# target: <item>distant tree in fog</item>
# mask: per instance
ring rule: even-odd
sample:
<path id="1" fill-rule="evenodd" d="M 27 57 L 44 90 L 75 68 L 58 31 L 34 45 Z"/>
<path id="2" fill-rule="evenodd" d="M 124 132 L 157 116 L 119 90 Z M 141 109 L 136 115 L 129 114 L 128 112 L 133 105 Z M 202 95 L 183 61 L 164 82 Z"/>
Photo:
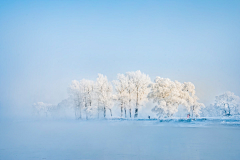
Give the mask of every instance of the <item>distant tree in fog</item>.
<path id="1" fill-rule="evenodd" d="M 36 102 L 38 103 L 34 103 L 33 106 L 34 111 L 39 115 L 42 115 L 48 117 L 50 115 L 51 111 L 52 111 L 57 107 L 54 105 L 41 102 Z"/>
<path id="2" fill-rule="evenodd" d="M 72 99 L 70 98 L 68 98 L 61 101 L 61 102 L 56 105 L 56 110 L 53 112 L 52 113 L 53 116 L 58 117 L 64 116 L 64 117 L 68 115 L 66 114 L 70 112 L 73 107 Z"/>
<path id="3" fill-rule="evenodd" d="M 82 117 L 82 109 L 84 105 L 82 104 L 84 103 L 82 90 L 81 89 L 80 82 L 76 80 L 73 80 L 70 86 L 69 85 L 69 90 L 70 96 L 74 103 L 75 112 L 75 116 L 77 119 L 81 119 Z"/>
<path id="4" fill-rule="evenodd" d="M 225 115 L 232 115 L 239 114 L 240 110 L 240 97 L 239 97 L 235 95 L 234 94 L 234 93 L 228 91 L 221 95 L 215 97 L 215 103 L 214 105 L 219 108 L 220 111 L 222 111 L 222 114 Z"/>

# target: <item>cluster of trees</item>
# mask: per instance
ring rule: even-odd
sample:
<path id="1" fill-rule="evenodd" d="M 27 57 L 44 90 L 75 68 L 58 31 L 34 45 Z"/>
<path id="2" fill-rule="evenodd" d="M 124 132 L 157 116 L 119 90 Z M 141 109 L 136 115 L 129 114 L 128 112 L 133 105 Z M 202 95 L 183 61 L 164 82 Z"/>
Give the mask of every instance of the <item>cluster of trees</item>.
<path id="1" fill-rule="evenodd" d="M 84 111 L 87 119 L 89 114 L 90 116 L 94 110 L 97 110 L 99 118 L 100 111 L 103 111 L 103 116 L 106 117 L 106 112 L 109 111 L 112 117 L 112 108 L 114 104 L 119 106 L 121 111 L 121 117 L 123 117 L 123 111 L 125 114 L 125 118 L 127 118 L 127 109 L 129 112 L 130 119 L 132 116 L 132 110 L 134 107 L 134 117 L 137 118 L 138 116 L 138 111 L 139 107 L 143 105 L 143 103 L 147 100 L 147 96 L 149 92 L 149 87 L 148 87 L 151 82 L 149 76 L 139 71 L 134 72 L 128 72 L 125 74 L 118 74 L 118 80 L 113 81 L 114 87 L 108 80 L 106 76 L 99 74 L 96 82 L 89 80 L 84 79 L 80 81 L 73 80 L 70 86 L 69 91 L 71 99 L 73 99 L 75 106 L 75 114 L 78 118 L 82 119 L 82 111 Z"/>
<path id="2" fill-rule="evenodd" d="M 228 115 L 239 114 L 240 109 L 240 105 L 239 97 L 230 92 L 227 92 L 222 95 L 216 97 L 215 103 L 205 108 L 204 104 L 198 102 L 198 98 L 195 94 L 195 86 L 190 82 L 181 83 L 177 81 L 172 81 L 167 78 L 156 77 L 155 81 L 151 82 L 149 76 L 139 71 L 134 72 L 128 72 L 124 74 L 118 74 L 116 80 L 109 82 L 106 76 L 99 74 L 97 79 L 95 81 L 83 79 L 81 81 L 73 80 L 69 88 L 69 98 L 56 105 L 46 104 L 42 102 L 38 102 L 33 105 L 35 110 L 38 114 L 43 114 L 47 116 L 51 113 L 56 113 L 60 110 L 65 110 L 62 112 L 66 112 L 70 109 L 74 109 L 75 117 L 78 119 L 86 118 L 86 119 L 90 118 L 94 113 L 99 118 L 100 114 L 105 118 L 107 114 L 112 116 L 112 107 L 118 107 L 120 111 L 120 118 L 133 118 L 131 117 L 138 118 L 139 110 L 140 107 L 146 107 L 146 103 L 150 101 L 154 105 L 152 108 L 152 112 L 156 113 L 157 117 L 161 118 L 174 116 L 174 114 L 178 112 L 179 106 L 183 107 L 187 113 L 198 118 L 201 115 L 208 116 L 213 113 L 219 112 L 218 115 Z"/>
<path id="3" fill-rule="evenodd" d="M 80 81 L 74 80 L 72 82 L 69 88 L 70 98 L 73 100 L 75 108 L 75 116 L 80 119 L 82 118 L 82 111 L 84 111 L 86 115 L 86 120 L 90 116 L 91 116 L 92 112 L 96 109 L 98 110 L 98 118 L 100 110 L 103 110 L 104 116 L 105 118 L 106 116 L 106 111 L 109 110 L 112 117 L 112 110 L 114 96 L 113 93 L 113 89 L 112 84 L 108 81 L 107 77 L 102 75 L 103 74 L 99 74 L 96 82 L 89 80 L 84 79 Z"/>
<path id="4" fill-rule="evenodd" d="M 148 96 L 149 99 L 154 99 L 152 100 L 158 104 L 153 108 L 152 112 L 153 111 L 156 112 L 159 117 L 165 116 L 170 117 L 178 111 L 179 104 L 180 105 L 184 106 L 187 111 L 192 113 L 192 117 L 194 114 L 196 117 L 200 116 L 201 110 L 201 108 L 205 108 L 204 104 L 197 102 L 198 98 L 195 94 L 195 87 L 191 82 L 187 82 L 181 83 L 177 81 L 171 81 L 170 79 L 166 78 L 156 77 L 155 82 L 155 83 L 150 84 L 151 91 Z"/>

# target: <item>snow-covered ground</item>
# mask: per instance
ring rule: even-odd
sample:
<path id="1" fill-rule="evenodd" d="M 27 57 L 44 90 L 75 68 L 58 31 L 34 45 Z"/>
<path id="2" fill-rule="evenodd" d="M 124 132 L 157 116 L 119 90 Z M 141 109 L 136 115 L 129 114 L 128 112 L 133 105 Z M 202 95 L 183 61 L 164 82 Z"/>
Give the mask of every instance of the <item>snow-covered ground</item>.
<path id="1" fill-rule="evenodd" d="M 240 160 L 240 122 L 238 118 L 229 118 L 219 119 L 215 118 L 209 119 L 204 119 L 190 120 L 182 119 L 158 120 L 87 120 L 82 121 L 74 120 L 30 120 L 0 121 L 0 160 L 26 160 L 30 159 L 37 160 L 45 159 L 50 160 L 91 160 L 120 160 L 124 159 L 145 160 L 157 160 L 161 159 L 168 160 L 184 160 L 189 159 L 200 160 L 223 160 L 230 159 Z"/>

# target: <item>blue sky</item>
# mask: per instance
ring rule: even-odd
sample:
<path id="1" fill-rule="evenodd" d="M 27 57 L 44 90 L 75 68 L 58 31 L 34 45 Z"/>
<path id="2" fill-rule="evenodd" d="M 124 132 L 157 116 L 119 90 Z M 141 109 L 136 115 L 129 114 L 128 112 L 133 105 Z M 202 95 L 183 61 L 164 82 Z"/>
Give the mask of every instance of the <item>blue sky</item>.
<path id="1" fill-rule="evenodd" d="M 98 72 L 107 75 L 110 80 L 115 80 L 118 73 L 140 70 L 150 76 L 153 81 L 156 76 L 168 78 L 182 82 L 189 81 L 195 84 L 196 90 L 201 102 L 208 104 L 214 101 L 215 96 L 229 90 L 240 96 L 240 74 L 239 70 L 240 50 L 240 1 L 203 1 L 141 1 L 136 1 L 33 1 L 0 1 L 0 112 L 11 112 L 13 106 L 19 109 L 30 106 L 35 102 L 41 101 L 54 104 L 67 97 L 67 88 L 73 79 L 96 79 Z"/>

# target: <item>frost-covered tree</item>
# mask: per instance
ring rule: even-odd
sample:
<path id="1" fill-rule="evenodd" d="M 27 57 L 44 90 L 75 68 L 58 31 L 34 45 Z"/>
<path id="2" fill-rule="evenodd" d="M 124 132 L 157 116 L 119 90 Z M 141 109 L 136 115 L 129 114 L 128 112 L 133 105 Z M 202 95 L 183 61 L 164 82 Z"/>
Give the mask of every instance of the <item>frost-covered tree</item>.
<path id="1" fill-rule="evenodd" d="M 84 110 L 86 115 L 86 119 L 92 114 L 93 110 L 95 107 L 94 103 L 95 93 L 95 89 L 94 91 L 95 84 L 93 81 L 84 79 L 80 81 L 80 82 L 76 80 L 73 80 L 69 88 L 70 93 L 70 97 L 73 99 L 75 106 L 75 116 L 79 118 L 80 120 L 82 117 L 82 110 Z"/>
<path id="2" fill-rule="evenodd" d="M 88 117 L 92 115 L 92 113 L 96 106 L 94 103 L 94 101 L 96 98 L 95 89 L 95 85 L 94 81 L 84 79 L 80 81 L 80 90 L 82 97 L 84 108 L 86 115 L 86 119 L 88 119 Z"/>
<path id="3" fill-rule="evenodd" d="M 137 118 L 138 116 L 138 111 L 139 107 L 143 104 L 143 102 L 147 101 L 147 96 L 149 92 L 149 90 L 148 86 L 151 82 L 151 81 L 148 75 L 145 74 L 138 70 L 139 71 L 133 72 L 127 72 L 126 75 L 129 79 L 133 85 L 132 87 L 133 87 L 135 98 L 134 96 L 135 102 L 135 111 L 134 118 Z"/>
<path id="4" fill-rule="evenodd" d="M 116 99 L 120 104 L 121 113 L 121 117 L 123 117 L 123 108 L 125 112 L 125 119 L 126 117 L 126 106 L 128 102 L 128 94 L 127 90 L 128 84 L 127 77 L 123 74 L 118 74 L 118 80 L 113 81 L 113 83 L 115 87 L 116 95 L 115 94 L 116 98 Z"/>
<path id="5" fill-rule="evenodd" d="M 235 95 L 234 94 L 234 93 L 228 91 L 221 95 L 215 97 L 215 102 L 214 106 L 218 107 L 219 109 L 222 113 L 222 115 L 232 115 L 239 114 L 240 108 L 240 97 L 239 97 Z"/>
<path id="6" fill-rule="evenodd" d="M 180 98 L 179 89 L 181 88 L 181 84 L 179 83 L 176 84 L 176 83 L 167 78 L 164 78 L 156 77 L 155 82 L 150 85 L 151 89 L 151 91 L 148 96 L 149 98 L 154 100 L 152 101 L 158 104 L 151 110 L 154 112 L 156 112 L 159 117 L 164 116 L 170 117 L 171 116 L 178 111 L 178 105 L 182 103 L 182 99 Z"/>
<path id="7" fill-rule="evenodd" d="M 206 107 L 205 106 L 203 103 L 199 103 L 197 102 L 191 106 L 190 109 L 192 113 L 192 118 L 195 114 L 196 117 L 199 117 L 202 112 L 201 110 Z"/>
<path id="8" fill-rule="evenodd" d="M 83 102 L 84 104 L 83 93 L 83 92 L 79 81 L 75 80 L 74 79 L 69 87 L 69 90 L 70 96 L 74 103 L 75 112 L 75 116 L 77 119 L 81 119 L 82 117 L 82 108 L 84 107 Z"/>
<path id="9" fill-rule="evenodd" d="M 188 112 L 192 113 L 192 117 L 194 117 L 194 115 L 197 117 L 199 117 L 201 112 L 201 109 L 205 107 L 206 106 L 202 103 L 197 102 L 198 98 L 195 94 L 195 88 L 194 84 L 193 84 L 190 82 L 185 82 L 181 85 L 178 85 L 183 87 L 178 89 L 180 90 L 179 91 L 182 99 L 183 99 L 182 104 L 183 105 L 185 106 Z M 175 81 L 175 83 L 180 83 L 176 81 Z"/>
<path id="10" fill-rule="evenodd" d="M 97 90 L 96 90 L 99 103 L 103 106 L 104 116 L 105 119 L 106 115 L 106 109 L 109 109 L 111 116 L 112 116 L 113 97 L 113 89 L 111 83 L 109 82 L 108 81 L 107 77 L 101 74 L 98 74 L 97 83 L 96 81 L 96 86 Z"/>
<path id="11" fill-rule="evenodd" d="M 191 83 L 189 82 L 181 83 L 177 81 L 171 81 L 170 79 L 166 78 L 156 77 L 155 82 L 148 86 L 152 89 L 148 96 L 149 99 L 153 99 L 153 103 L 154 102 L 158 104 L 151 110 L 154 112 L 156 112 L 159 117 L 165 117 L 165 116 L 169 117 L 174 116 L 172 115 L 178 111 L 179 104 L 180 105 L 184 105 L 188 112 L 192 111 L 192 115 L 194 114 L 199 117 L 200 110 L 204 105 L 200 103 L 197 102 L 197 98 L 198 99 L 195 95 L 195 86 Z"/>
<path id="12" fill-rule="evenodd" d="M 129 112 L 130 119 L 131 117 L 132 108 L 135 98 L 135 85 L 133 79 L 129 76 L 127 75 L 125 76 L 126 78 L 127 85 L 126 89 L 127 95 L 127 99 L 128 103 L 127 101 Z"/>

